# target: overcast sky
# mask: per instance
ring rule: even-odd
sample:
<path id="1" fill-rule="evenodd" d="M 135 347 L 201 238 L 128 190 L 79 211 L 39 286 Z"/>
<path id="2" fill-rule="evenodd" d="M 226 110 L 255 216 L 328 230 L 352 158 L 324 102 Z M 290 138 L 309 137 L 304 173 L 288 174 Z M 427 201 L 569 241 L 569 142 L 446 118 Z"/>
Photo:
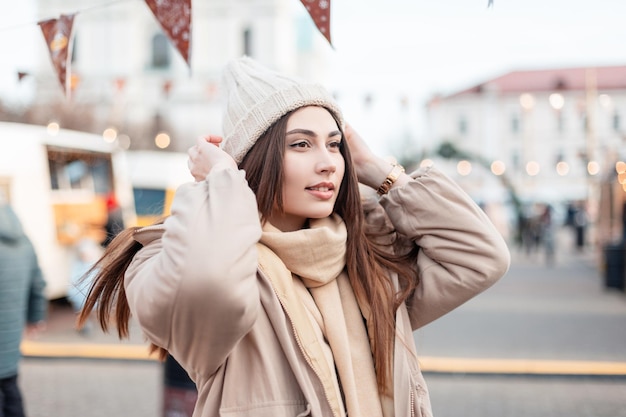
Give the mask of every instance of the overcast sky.
<path id="1" fill-rule="evenodd" d="M 332 66 L 331 88 L 348 98 L 360 97 L 355 102 L 344 106 L 349 116 L 365 125 L 375 122 L 362 108 L 362 95 L 372 94 L 375 105 L 388 111 L 388 117 L 382 111 L 375 114 L 390 118 L 396 128 L 406 121 L 421 133 L 424 123 L 418 119 L 423 103 L 435 93 L 452 93 L 513 70 L 524 69 L 595 65 L 626 65 L 626 0 L 493 0 L 493 7 L 487 7 L 488 0 L 331 0 L 331 28 L 334 50 L 329 49 Z M 29 21 L 31 2 L 24 2 L 21 7 L 12 8 L 0 16 L 3 28 Z M 10 53 L 3 56 L 0 71 L 2 78 L 13 81 L 16 73 L 8 64 L 17 57 Z M 402 95 L 409 99 L 411 121 L 399 113 L 391 103 L 396 103 Z M 19 50 L 22 65 L 33 57 L 32 51 Z M 92 0 L 84 4 L 106 4 L 109 0 Z M 35 29 L 23 36 L 42 36 Z M 15 42 L 12 30 L 5 42 Z M 296 8 L 304 9 L 298 0 L 293 0 Z"/>
<path id="2" fill-rule="evenodd" d="M 514 70 L 603 65 L 626 65 L 626 0 L 495 0 L 490 8 L 486 0 L 332 0 L 331 30 L 334 47 L 332 54 L 333 70 L 332 87 L 336 89 L 348 118 L 361 131 L 365 131 L 368 141 L 380 153 L 394 153 L 393 148 L 401 145 L 388 143 L 390 137 L 398 137 L 407 127 L 416 143 L 425 143 L 424 103 L 435 93 L 452 93 Z M 373 105 L 364 107 L 358 98 L 369 93 L 374 97 Z M 396 105 L 402 95 L 409 99 L 409 111 L 403 111 Z"/>
<path id="3" fill-rule="evenodd" d="M 588 65 L 626 65 L 626 0 L 493 0 L 493 7 L 487 7 L 488 0 L 331 0 L 331 27 L 334 49 L 330 54 L 334 67 L 334 85 L 344 88 L 361 88 L 365 85 L 379 91 L 415 93 L 421 95 L 428 95 L 434 92 L 451 92 L 514 69 Z M 16 24 L 31 22 L 33 2 L 46 0 L 31 0 L 5 11 L 0 18 L 1 28 L 6 29 Z M 125 2 L 131 0 L 88 0 L 85 5 Z M 36 30 L 28 31 L 28 36 L 41 36 Z M 4 55 L 3 61 L 7 64 L 11 61 L 11 56 Z M 298 0 L 293 0 L 295 6 L 305 10 Z M 16 32 L 10 31 L 12 39 Z"/>
<path id="4" fill-rule="evenodd" d="M 364 78 L 379 88 L 403 91 L 414 91 L 424 94 L 436 91 L 450 92 L 515 69 L 589 65 L 626 65 L 626 0 L 495 0 L 489 9 L 485 0 L 332 0 L 332 32 L 336 62 L 336 82 L 346 85 L 361 84 Z"/>

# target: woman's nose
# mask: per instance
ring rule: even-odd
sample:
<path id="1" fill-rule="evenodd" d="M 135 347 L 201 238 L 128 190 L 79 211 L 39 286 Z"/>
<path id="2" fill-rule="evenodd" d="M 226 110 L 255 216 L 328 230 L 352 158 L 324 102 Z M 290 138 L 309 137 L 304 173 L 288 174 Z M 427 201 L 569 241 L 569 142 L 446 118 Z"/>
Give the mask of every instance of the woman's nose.
<path id="1" fill-rule="evenodd" d="M 319 160 L 317 164 L 317 169 L 321 172 L 327 172 L 334 173 L 337 168 L 337 164 L 335 160 L 331 154 L 326 149 L 320 152 Z"/>

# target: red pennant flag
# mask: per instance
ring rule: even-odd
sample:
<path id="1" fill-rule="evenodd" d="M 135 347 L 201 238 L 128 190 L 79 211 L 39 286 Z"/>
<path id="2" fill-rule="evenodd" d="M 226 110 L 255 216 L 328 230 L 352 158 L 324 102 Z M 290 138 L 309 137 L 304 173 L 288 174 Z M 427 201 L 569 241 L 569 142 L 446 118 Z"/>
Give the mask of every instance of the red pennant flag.
<path id="1" fill-rule="evenodd" d="M 126 79 L 124 78 L 118 78 L 114 80 L 115 87 L 117 92 L 122 92 L 124 89 L 126 85 Z"/>
<path id="2" fill-rule="evenodd" d="M 163 82 L 162 89 L 163 93 L 166 98 L 168 98 L 172 88 L 173 84 L 171 80 L 167 80 Z"/>
<path id="3" fill-rule="evenodd" d="M 190 49 L 191 27 L 191 0 L 145 0 L 151 10 L 170 40 L 171 40 L 190 68 Z"/>
<path id="4" fill-rule="evenodd" d="M 300 0 L 305 7 L 319 30 L 332 46 L 330 31 L 330 0 Z"/>
<path id="5" fill-rule="evenodd" d="M 71 52 L 72 28 L 75 15 L 61 15 L 59 19 L 52 19 L 44 21 L 38 23 L 41 28 L 50 53 L 51 58 L 58 75 L 59 80 L 66 95 L 69 96 L 71 90 L 70 85 L 70 70 Z"/>

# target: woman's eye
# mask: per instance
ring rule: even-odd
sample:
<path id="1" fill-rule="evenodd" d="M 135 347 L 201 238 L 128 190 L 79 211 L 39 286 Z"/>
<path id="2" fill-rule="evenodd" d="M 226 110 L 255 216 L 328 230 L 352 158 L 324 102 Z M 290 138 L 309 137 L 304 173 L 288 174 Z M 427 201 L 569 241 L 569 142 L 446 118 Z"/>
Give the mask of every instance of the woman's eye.
<path id="1" fill-rule="evenodd" d="M 340 149 L 342 144 L 341 141 L 334 141 L 329 143 L 329 147 L 332 148 Z"/>
<path id="2" fill-rule="evenodd" d="M 304 148 L 308 147 L 308 143 L 305 141 L 300 141 L 291 144 L 290 147 L 295 148 Z"/>

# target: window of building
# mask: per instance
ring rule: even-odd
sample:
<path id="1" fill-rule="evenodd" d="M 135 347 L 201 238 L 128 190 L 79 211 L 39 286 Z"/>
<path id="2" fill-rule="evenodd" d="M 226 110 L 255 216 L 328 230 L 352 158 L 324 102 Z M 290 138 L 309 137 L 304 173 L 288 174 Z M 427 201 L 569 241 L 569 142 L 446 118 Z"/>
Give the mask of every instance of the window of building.
<path id="1" fill-rule="evenodd" d="M 168 68 L 171 62 L 169 41 L 166 36 L 162 33 L 158 33 L 153 36 L 152 41 L 152 58 L 151 67 L 156 68 Z"/>
<path id="2" fill-rule="evenodd" d="M 520 157 L 519 152 L 515 151 L 516 152 L 513 152 L 511 156 L 512 158 L 512 163 L 514 170 L 519 170 L 521 165 L 520 164 Z"/>
<path id="3" fill-rule="evenodd" d="M 620 131 L 621 129 L 621 118 L 619 113 L 617 112 L 616 111 L 613 115 L 612 120 L 612 126 L 615 132 L 616 131 Z"/>
<path id="4" fill-rule="evenodd" d="M 74 64 L 77 62 L 77 51 L 78 53 L 77 46 L 77 38 L 75 34 L 72 39 L 72 48 L 71 63 Z"/>
<path id="5" fill-rule="evenodd" d="M 297 20 L 296 23 L 297 45 L 298 52 L 309 52 L 313 50 L 313 38 L 317 31 L 315 27 L 311 18 L 307 15 L 302 14 Z"/>
<path id="6" fill-rule="evenodd" d="M 565 123 L 563 113 L 562 111 L 557 111 L 556 114 L 557 124 L 557 128 L 558 132 L 563 133 L 565 129 Z"/>
<path id="7" fill-rule="evenodd" d="M 252 37 L 253 39 L 252 33 L 252 29 L 248 27 L 244 30 L 243 35 L 243 47 L 244 55 L 249 56 L 253 56 L 252 53 Z"/>
<path id="8" fill-rule="evenodd" d="M 466 116 L 460 116 L 458 122 L 458 130 L 459 134 L 463 135 L 467 134 L 468 130 L 468 126 L 467 119 L 464 117 Z"/>
<path id="9" fill-rule="evenodd" d="M 519 133 L 520 129 L 520 123 L 519 116 L 516 114 L 514 114 L 511 118 L 511 129 L 512 133 Z"/>
<path id="10" fill-rule="evenodd" d="M 586 112 L 582 112 L 580 118 L 581 116 L 581 126 L 583 131 L 586 132 L 587 132 L 588 124 L 587 116 Z"/>
<path id="11" fill-rule="evenodd" d="M 555 156 L 555 160 L 554 161 L 555 165 L 559 163 L 564 161 L 565 160 L 563 151 L 562 150 L 558 152 L 557 152 Z"/>

